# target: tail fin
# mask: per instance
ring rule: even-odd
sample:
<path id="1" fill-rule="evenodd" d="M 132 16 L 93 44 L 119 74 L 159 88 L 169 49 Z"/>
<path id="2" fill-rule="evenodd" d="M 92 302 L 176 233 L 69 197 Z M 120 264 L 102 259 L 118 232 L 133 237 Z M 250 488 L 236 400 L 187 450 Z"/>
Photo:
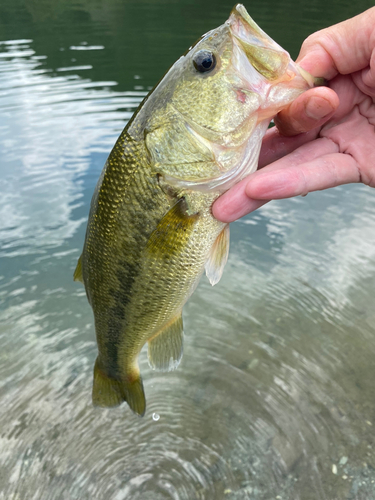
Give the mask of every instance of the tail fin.
<path id="1" fill-rule="evenodd" d="M 126 401 L 134 413 L 143 416 L 146 408 L 146 403 L 142 380 L 140 376 L 130 382 L 125 380 L 119 380 L 109 377 L 100 367 L 97 358 L 94 369 L 94 378 L 92 395 L 92 399 L 94 406 L 105 407 L 114 407 L 119 405 L 124 401 Z"/>

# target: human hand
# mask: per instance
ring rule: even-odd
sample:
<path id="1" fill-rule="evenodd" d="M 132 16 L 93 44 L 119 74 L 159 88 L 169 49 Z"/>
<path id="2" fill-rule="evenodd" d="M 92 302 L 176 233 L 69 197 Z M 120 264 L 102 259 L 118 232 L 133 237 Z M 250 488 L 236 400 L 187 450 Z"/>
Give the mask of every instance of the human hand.
<path id="1" fill-rule="evenodd" d="M 272 199 L 287 198 L 348 183 L 361 182 L 375 188 L 375 7 L 353 18 L 318 32 L 307 38 L 303 44 L 297 62 L 314 76 L 322 76 L 329 80 L 329 87 L 319 87 L 305 92 L 274 119 L 277 127 L 268 130 L 263 142 L 258 171 L 250 175 L 221 196 L 213 205 L 213 216 L 224 222 L 230 222 L 258 208 Z"/>

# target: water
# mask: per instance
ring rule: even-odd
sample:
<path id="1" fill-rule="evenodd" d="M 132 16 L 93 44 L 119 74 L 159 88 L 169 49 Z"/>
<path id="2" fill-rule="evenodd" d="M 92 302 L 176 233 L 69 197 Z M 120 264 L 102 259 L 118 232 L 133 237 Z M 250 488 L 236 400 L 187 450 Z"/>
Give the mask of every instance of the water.
<path id="1" fill-rule="evenodd" d="M 82 287 L 71 279 L 83 242 L 89 204 L 97 178 L 114 141 L 147 91 L 200 34 L 224 22 L 232 5 L 227 2 L 182 2 L 120 1 L 30 2 L 3 0 L 0 6 L 0 192 L 0 500 L 130 500 L 357 499 L 375 499 L 375 332 L 374 328 L 375 258 L 375 191 L 363 186 L 349 186 L 296 199 L 276 202 L 233 224 L 230 258 L 221 282 L 213 289 L 204 278 L 184 311 L 186 337 L 184 357 L 178 371 L 161 375 L 149 369 L 144 352 L 140 359 L 148 405 L 144 419 L 136 418 L 125 405 L 113 410 L 94 409 L 91 404 L 92 367 L 96 356 L 92 314 Z M 294 2 L 248 4 L 249 11 L 264 29 L 295 56 L 307 34 L 353 15 L 372 5 L 368 2 Z"/>

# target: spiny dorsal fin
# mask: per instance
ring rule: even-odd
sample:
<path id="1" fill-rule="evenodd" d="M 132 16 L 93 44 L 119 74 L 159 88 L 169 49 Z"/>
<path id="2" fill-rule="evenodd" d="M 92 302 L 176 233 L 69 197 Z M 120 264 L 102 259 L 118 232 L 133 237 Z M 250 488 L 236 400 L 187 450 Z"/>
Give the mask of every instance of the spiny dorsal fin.
<path id="1" fill-rule="evenodd" d="M 182 357 L 183 351 L 183 327 L 182 316 L 181 313 L 172 319 L 155 337 L 148 341 L 148 360 L 150 365 L 154 370 L 163 371 L 171 371 L 177 368 Z"/>
<path id="2" fill-rule="evenodd" d="M 81 255 L 78 260 L 76 268 L 74 274 L 74 281 L 79 281 L 83 283 L 82 264 L 82 255 Z"/>
<path id="3" fill-rule="evenodd" d="M 206 274 L 212 286 L 216 284 L 220 281 L 224 268 L 228 258 L 229 250 L 229 245 L 230 235 L 229 224 L 227 224 L 221 232 L 215 241 L 211 249 L 210 255 L 206 263 L 205 268 Z"/>

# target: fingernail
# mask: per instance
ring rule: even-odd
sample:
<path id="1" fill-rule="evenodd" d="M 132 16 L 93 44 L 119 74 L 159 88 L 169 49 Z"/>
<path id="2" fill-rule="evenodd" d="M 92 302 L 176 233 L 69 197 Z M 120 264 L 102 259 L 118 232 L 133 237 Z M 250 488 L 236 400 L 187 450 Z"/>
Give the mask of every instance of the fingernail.
<path id="1" fill-rule="evenodd" d="M 307 116 L 312 119 L 319 120 L 324 118 L 334 111 L 334 109 L 329 101 L 321 97 L 313 96 L 307 101 L 305 107 L 305 111 Z"/>

